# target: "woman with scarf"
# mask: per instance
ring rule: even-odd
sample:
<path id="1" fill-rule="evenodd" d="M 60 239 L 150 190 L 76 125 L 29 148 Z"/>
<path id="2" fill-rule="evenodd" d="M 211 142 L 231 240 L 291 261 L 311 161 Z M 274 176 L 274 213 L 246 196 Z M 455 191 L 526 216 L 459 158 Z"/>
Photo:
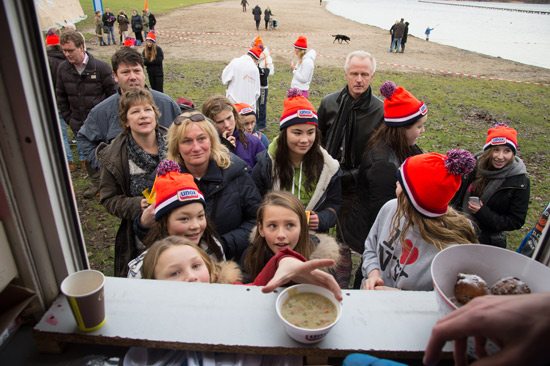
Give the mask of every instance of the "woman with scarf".
<path id="1" fill-rule="evenodd" d="M 526 168 L 524 163 L 517 155 L 517 131 L 504 124 L 498 124 L 488 130 L 488 136 L 482 152 L 476 154 L 476 170 L 464 178 L 460 190 L 453 200 L 453 205 L 464 212 L 470 213 L 479 228 L 478 238 L 480 243 L 506 248 L 506 231 L 511 231 L 519 229 L 523 226 L 527 213 L 530 194 L 530 182 L 526 174 Z"/>
<path id="2" fill-rule="evenodd" d="M 143 245 L 137 242 L 132 228 L 134 220 L 138 214 L 149 206 L 142 193 L 148 186 L 148 181 L 160 162 L 166 154 L 167 149 L 164 137 L 168 130 L 158 124 L 160 114 L 150 92 L 144 89 L 130 89 L 121 96 L 119 106 L 119 116 L 122 132 L 108 144 L 103 143 L 98 146 L 96 154 L 101 167 L 100 176 L 100 201 L 109 213 L 122 219 L 115 241 L 115 276 L 123 277 L 127 275 L 129 261 L 138 256 L 143 249 Z"/>

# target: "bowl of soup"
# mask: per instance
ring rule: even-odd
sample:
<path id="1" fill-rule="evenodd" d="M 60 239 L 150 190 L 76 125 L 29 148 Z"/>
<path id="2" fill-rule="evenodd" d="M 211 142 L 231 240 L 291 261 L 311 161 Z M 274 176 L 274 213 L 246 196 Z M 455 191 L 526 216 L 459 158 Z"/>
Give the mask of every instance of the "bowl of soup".
<path id="1" fill-rule="evenodd" d="M 281 292 L 277 298 L 276 305 L 277 314 L 281 320 L 288 335 L 295 340 L 302 343 L 311 344 L 321 341 L 329 332 L 333 326 L 337 324 L 342 314 L 342 306 L 340 302 L 336 300 L 332 292 L 324 288 L 318 286 L 307 284 L 299 284 L 287 288 Z"/>
<path id="2" fill-rule="evenodd" d="M 431 272 L 440 316 L 443 317 L 463 305 L 455 297 L 455 288 L 459 274 L 468 281 L 472 280 L 475 275 L 475 282 L 481 281 L 486 284 L 490 292 L 495 285 L 504 279 L 513 277 L 528 285 L 531 293 L 550 291 L 550 268 L 524 255 L 502 248 L 480 244 L 463 244 L 449 247 L 438 253 L 434 258 L 431 265 Z M 493 354 L 499 351 L 499 347 L 489 340 L 486 345 L 487 354 Z M 476 357 L 473 348 L 474 344 L 472 336 L 468 341 L 468 352 L 471 356 Z M 513 295 L 497 295 L 501 296 L 515 296 Z"/>

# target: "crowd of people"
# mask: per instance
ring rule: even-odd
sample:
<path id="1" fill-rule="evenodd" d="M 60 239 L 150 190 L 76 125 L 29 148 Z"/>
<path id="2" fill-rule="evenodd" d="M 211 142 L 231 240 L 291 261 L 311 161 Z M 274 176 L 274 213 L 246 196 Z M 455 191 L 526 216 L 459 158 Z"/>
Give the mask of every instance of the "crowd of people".
<path id="1" fill-rule="evenodd" d="M 156 45 L 155 18 L 147 8 L 141 17 L 135 9 L 130 21 L 122 9 L 116 18 L 107 7 L 103 15 L 96 13 L 96 31 L 101 45 L 116 44 L 113 27 L 118 22 L 121 43 L 131 25 L 136 41 L 146 40 L 142 54 L 134 47 L 121 47 L 113 53 L 110 65 L 87 52 L 83 35 L 74 30 L 47 33 L 48 58 L 63 130 L 68 124 L 77 139 L 79 158 L 88 173 L 91 185 L 84 194 L 89 198 L 99 195 L 101 203 L 109 213 L 122 219 L 115 241 L 115 276 L 220 283 L 248 283 L 272 288 L 289 280 L 325 285 L 341 299 L 341 288 L 348 288 L 351 266 L 346 265 L 345 249 L 350 248 L 363 256 L 353 288 L 367 290 L 433 290 L 429 263 L 438 252 L 453 244 L 482 243 L 506 248 L 506 232 L 523 227 L 531 193 L 525 165 L 518 155 L 517 130 L 501 123 L 488 130 L 486 139 L 471 149 L 482 150 L 475 155 L 465 150 L 450 150 L 443 154 L 423 151 L 418 142 L 428 122 L 428 106 L 405 88 L 387 80 L 376 92 L 371 85 L 376 73 L 376 58 L 365 50 L 348 53 L 344 65 L 345 87 L 324 97 L 317 110 L 308 99 L 316 54 L 302 35 L 293 44 L 297 58 L 291 63 L 292 79 L 279 121 L 279 134 L 270 142 L 265 135 L 269 76 L 274 74 L 273 61 L 261 37 L 253 38 L 249 52 L 231 61 L 221 74 L 221 82 L 227 86 L 226 95 L 213 95 L 202 102 L 202 111 L 181 107 L 163 91 L 162 49 Z M 407 23 L 403 19 L 394 26 L 391 50 L 404 52 Z M 441 342 L 433 340 L 428 358 L 434 360 Z M 149 76 L 149 86 L 145 79 L 145 69 Z"/>

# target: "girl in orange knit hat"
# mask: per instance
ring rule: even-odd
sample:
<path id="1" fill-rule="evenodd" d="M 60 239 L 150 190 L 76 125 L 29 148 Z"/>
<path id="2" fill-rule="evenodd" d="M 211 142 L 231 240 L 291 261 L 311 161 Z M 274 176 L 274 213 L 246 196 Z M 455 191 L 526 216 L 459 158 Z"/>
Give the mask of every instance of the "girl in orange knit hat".
<path id="1" fill-rule="evenodd" d="M 475 171 L 464 179 L 460 191 L 453 200 L 455 207 L 471 215 L 479 228 L 479 243 L 506 248 L 506 231 L 519 230 L 525 222 L 530 198 L 530 183 L 524 162 L 517 156 L 517 131 L 504 124 L 497 124 L 487 132 L 487 138 L 482 152 L 476 154 L 477 163 Z"/>
<path id="2" fill-rule="evenodd" d="M 304 97 L 308 99 L 310 85 L 314 71 L 314 63 L 316 56 L 316 51 L 311 48 L 308 52 L 307 38 L 303 36 L 299 36 L 297 40 L 294 44 L 294 51 L 297 58 L 297 62 L 291 61 L 291 69 L 293 73 L 293 78 L 291 82 L 291 88 L 297 88 L 301 90 Z"/>

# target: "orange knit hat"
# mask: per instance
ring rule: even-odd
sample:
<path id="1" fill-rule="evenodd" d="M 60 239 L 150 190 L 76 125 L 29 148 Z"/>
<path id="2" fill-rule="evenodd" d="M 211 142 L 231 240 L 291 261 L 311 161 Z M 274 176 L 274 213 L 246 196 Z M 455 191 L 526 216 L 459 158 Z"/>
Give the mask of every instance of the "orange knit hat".
<path id="1" fill-rule="evenodd" d="M 307 38 L 303 36 L 299 36 L 297 40 L 294 44 L 294 47 L 300 49 L 306 50 L 307 48 Z"/>
<path id="2" fill-rule="evenodd" d="M 180 173 L 180 167 L 176 162 L 169 160 L 164 160 L 159 165 L 157 169 L 157 178 L 154 184 L 154 190 L 156 191 L 155 210 L 155 221 L 168 214 L 174 209 L 188 204 L 197 202 L 206 205 L 203 194 L 199 190 L 191 174 L 184 173 Z"/>
<path id="3" fill-rule="evenodd" d="M 409 92 L 403 88 L 390 81 L 385 81 L 380 88 L 380 93 L 386 98 L 384 101 L 384 121 L 387 126 L 392 127 L 398 127 L 412 124 L 422 117 L 427 114 L 427 108 L 424 102 L 418 100 Z"/>
<path id="4" fill-rule="evenodd" d="M 517 131 L 514 129 L 503 123 L 497 124 L 487 132 L 488 136 L 485 144 L 483 148 L 484 151 L 493 146 L 504 145 L 508 146 L 512 149 L 514 154 L 516 154 L 517 148 Z"/>
<path id="5" fill-rule="evenodd" d="M 280 121 L 280 131 L 294 124 L 312 124 L 318 127 L 318 119 L 314 107 L 308 99 L 302 96 L 301 90 L 297 88 L 292 88 L 287 91 L 287 99 L 283 102 L 284 108 Z"/>

